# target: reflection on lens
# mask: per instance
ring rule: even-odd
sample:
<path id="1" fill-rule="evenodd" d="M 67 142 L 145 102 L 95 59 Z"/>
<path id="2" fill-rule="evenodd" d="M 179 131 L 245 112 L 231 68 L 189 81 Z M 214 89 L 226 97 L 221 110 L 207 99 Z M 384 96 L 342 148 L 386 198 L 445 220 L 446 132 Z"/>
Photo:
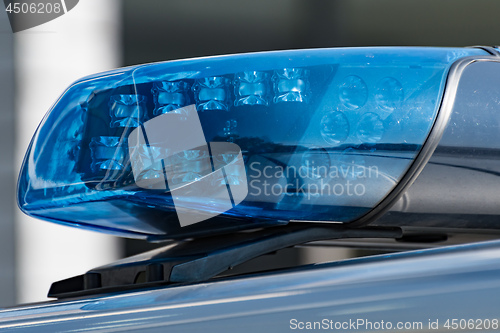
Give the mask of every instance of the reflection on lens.
<path id="1" fill-rule="evenodd" d="M 400 82 L 395 79 L 390 77 L 386 77 L 379 82 L 377 87 L 377 91 L 375 97 L 376 102 L 381 109 L 388 112 L 392 112 L 401 106 L 402 102 L 404 98 L 404 93 L 403 88 Z"/>
<path id="2" fill-rule="evenodd" d="M 349 134 L 350 129 L 348 120 L 344 113 L 340 112 L 330 112 L 323 117 L 321 121 L 321 135 L 325 141 L 332 145 L 337 145 L 344 142 L 347 138 Z"/>
<path id="3" fill-rule="evenodd" d="M 328 154 L 325 149 L 310 149 L 303 153 L 301 164 L 302 171 L 306 171 L 299 174 L 306 175 L 307 178 L 313 179 L 326 178 L 328 175 L 330 167 L 330 159 Z"/>
<path id="4" fill-rule="evenodd" d="M 355 149 L 351 148 L 346 148 L 341 154 L 338 160 L 339 164 L 340 173 L 343 178 L 350 180 L 355 180 L 363 176 L 365 172 L 366 164 L 364 157 L 360 154 Z"/>
<path id="5" fill-rule="evenodd" d="M 225 125 L 223 129 L 223 134 L 227 139 L 227 141 L 232 142 L 234 142 L 235 138 L 235 137 L 238 133 L 237 128 L 237 124 L 238 126 L 237 120 L 233 119 L 232 119 L 225 121 Z"/>
<path id="6" fill-rule="evenodd" d="M 352 75 L 345 78 L 344 81 L 340 87 L 339 97 L 344 106 L 351 109 L 357 109 L 365 105 L 368 95 L 368 89 L 365 83 L 362 79 L 357 76 Z"/>
<path id="7" fill-rule="evenodd" d="M 374 113 L 366 113 L 360 120 L 357 127 L 356 135 L 361 142 L 366 143 L 375 143 L 379 141 L 382 137 L 384 133 L 384 127 L 382 121 L 378 115 Z"/>

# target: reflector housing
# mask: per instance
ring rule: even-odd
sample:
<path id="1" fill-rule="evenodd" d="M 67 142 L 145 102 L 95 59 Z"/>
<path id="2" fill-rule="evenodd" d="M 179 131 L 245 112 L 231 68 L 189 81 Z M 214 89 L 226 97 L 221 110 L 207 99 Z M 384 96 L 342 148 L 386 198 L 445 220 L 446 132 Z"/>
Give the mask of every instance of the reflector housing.
<path id="1" fill-rule="evenodd" d="M 131 237 L 157 239 L 186 237 L 300 221 L 350 223 L 366 215 L 381 203 L 404 177 L 424 145 L 436 118 L 441 101 L 449 68 L 459 58 L 487 53 L 479 49 L 431 48 L 342 48 L 330 49 L 271 52 L 194 59 L 134 66 L 84 78 L 71 85 L 44 118 L 30 145 L 20 174 L 18 197 L 20 207 L 27 214 L 50 221 Z"/>

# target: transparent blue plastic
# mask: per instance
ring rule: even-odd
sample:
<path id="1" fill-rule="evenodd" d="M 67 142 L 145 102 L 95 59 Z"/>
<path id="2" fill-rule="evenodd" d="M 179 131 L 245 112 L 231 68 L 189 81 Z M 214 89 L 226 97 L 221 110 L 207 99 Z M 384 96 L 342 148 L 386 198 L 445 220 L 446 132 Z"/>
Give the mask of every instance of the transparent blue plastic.
<path id="1" fill-rule="evenodd" d="M 54 222 L 131 237 L 151 239 L 179 238 L 300 221 L 349 223 L 368 213 L 391 192 L 405 174 L 424 144 L 438 112 L 448 71 L 452 63 L 462 57 L 486 54 L 479 49 L 437 48 L 340 48 L 257 53 L 214 57 L 149 64 L 125 68 L 84 78 L 71 85 L 44 118 L 29 147 L 19 178 L 18 201 L 21 209 L 29 215 Z M 182 220 L 181 215 L 195 213 L 209 216 Z"/>

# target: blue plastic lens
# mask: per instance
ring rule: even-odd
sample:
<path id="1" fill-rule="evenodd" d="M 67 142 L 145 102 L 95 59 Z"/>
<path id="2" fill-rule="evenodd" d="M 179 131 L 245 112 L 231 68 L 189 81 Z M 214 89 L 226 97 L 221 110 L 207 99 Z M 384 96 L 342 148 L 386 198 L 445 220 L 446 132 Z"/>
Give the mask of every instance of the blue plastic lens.
<path id="1" fill-rule="evenodd" d="M 427 138 L 438 111 L 448 71 L 452 63 L 462 57 L 485 54 L 479 49 L 417 48 L 353 48 L 272 52 L 175 61 L 130 67 L 81 79 L 71 86 L 48 113 L 32 141 L 20 174 L 18 197 L 20 208 L 28 214 L 51 221 L 133 237 L 154 239 L 184 237 L 285 223 L 292 220 L 351 222 L 369 212 L 390 193 L 406 173 Z"/>

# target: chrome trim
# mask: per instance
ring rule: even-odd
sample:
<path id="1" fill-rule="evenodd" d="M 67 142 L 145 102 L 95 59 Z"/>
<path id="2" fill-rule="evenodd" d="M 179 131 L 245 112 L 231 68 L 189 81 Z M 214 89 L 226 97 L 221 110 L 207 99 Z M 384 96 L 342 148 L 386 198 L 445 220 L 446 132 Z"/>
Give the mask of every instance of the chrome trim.
<path id="1" fill-rule="evenodd" d="M 481 49 L 491 54 L 491 55 L 498 56 L 500 57 L 500 50 L 499 52 L 496 48 L 495 50 L 495 46 L 473 46 L 470 48 L 476 48 Z"/>

